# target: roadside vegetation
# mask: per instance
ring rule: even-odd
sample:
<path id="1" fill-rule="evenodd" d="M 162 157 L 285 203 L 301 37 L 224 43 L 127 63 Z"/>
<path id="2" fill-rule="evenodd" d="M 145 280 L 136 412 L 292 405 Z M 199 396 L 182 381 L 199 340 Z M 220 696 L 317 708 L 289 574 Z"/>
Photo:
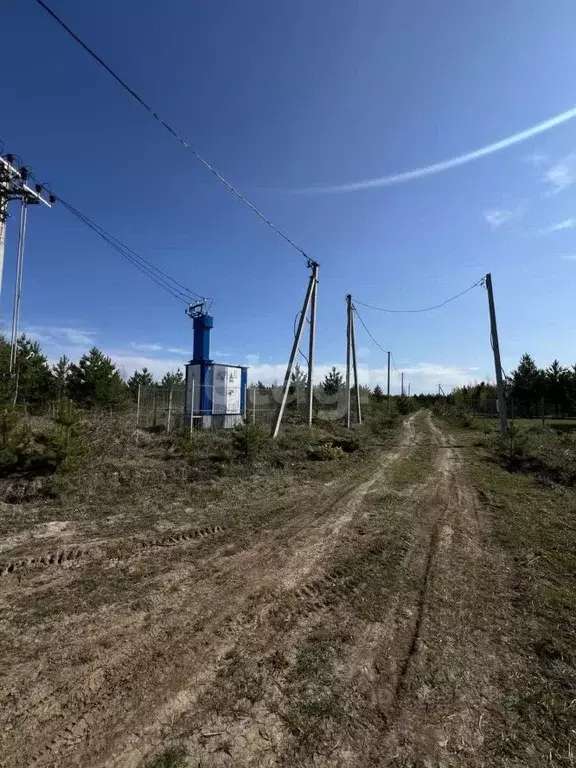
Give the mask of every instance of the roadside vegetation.
<path id="1" fill-rule="evenodd" d="M 576 643 L 574 629 L 576 594 L 574 587 L 576 557 L 576 422 L 558 421 L 543 427 L 537 419 L 511 420 L 508 435 L 503 439 L 496 420 L 475 418 L 463 408 L 437 408 L 437 413 L 450 423 L 459 443 L 464 446 L 467 473 L 489 512 L 494 536 L 510 557 L 515 616 L 509 620 L 522 628 L 520 650 L 530 660 L 527 669 L 506 701 L 514 723 L 507 733 L 492 734 L 493 747 L 497 753 L 520 760 L 526 756 L 526 744 L 531 744 L 535 754 L 548 754 L 549 766 L 573 766 L 573 736 L 576 726 Z"/>

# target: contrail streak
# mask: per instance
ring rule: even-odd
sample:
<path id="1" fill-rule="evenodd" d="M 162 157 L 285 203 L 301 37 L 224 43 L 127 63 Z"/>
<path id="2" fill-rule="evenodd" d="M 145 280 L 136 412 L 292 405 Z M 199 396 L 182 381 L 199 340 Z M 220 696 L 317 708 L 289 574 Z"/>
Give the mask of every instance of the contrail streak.
<path id="1" fill-rule="evenodd" d="M 545 132 L 573 119 L 576 117 L 576 106 L 543 122 L 496 142 L 464 154 L 437 163 L 400 173 L 331 186 L 308 187 L 299 191 L 306 193 L 338 193 L 375 188 L 399 184 L 432 175 L 461 166 L 480 159 L 525 141 L 541 133 Z"/>

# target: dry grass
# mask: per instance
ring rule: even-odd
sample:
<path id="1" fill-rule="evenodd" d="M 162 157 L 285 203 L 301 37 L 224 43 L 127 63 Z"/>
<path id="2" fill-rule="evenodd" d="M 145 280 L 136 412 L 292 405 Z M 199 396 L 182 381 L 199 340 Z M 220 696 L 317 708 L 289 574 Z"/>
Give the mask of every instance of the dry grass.
<path id="1" fill-rule="evenodd" d="M 291 425 L 278 445 L 263 444 L 255 454 L 234 458 L 234 438 L 223 435 L 200 437 L 190 451 L 163 435 L 135 435 L 128 430 L 110 457 L 101 456 L 75 472 L 83 487 L 64 490 L 59 500 L 4 506 L 5 550 L 15 567 L 2 577 L 0 646 L 8 673 L 0 687 L 0 749 L 9 765 L 163 768 L 185 766 L 284 768 L 366 766 L 485 768 L 568 766 L 574 694 L 572 577 L 575 570 L 571 492 L 545 490 L 530 480 L 483 461 L 471 445 L 467 466 L 447 436 L 423 413 L 410 418 L 391 452 L 377 455 L 372 448 L 384 438 L 363 428 L 350 435 L 333 426 L 312 431 Z M 67 554 L 47 562 L 21 562 L 44 551 Z M 196 479 L 176 480 L 175 472 L 192 470 L 202 464 Z M 323 446 L 339 458 L 310 459 Z M 113 466 L 123 480 L 110 488 Z"/>
<path id="2" fill-rule="evenodd" d="M 492 462 L 492 453 L 481 445 L 473 445 L 474 438 L 464 430 L 458 437 L 467 445 L 468 473 L 490 510 L 493 529 L 498 541 L 510 555 L 513 566 L 513 605 L 516 613 L 511 619 L 517 627 L 509 627 L 527 660 L 525 671 L 515 690 L 509 692 L 507 702 L 514 725 L 508 731 L 493 735 L 494 750 L 522 761 L 527 759 L 528 749 L 547 756 L 545 765 L 573 767 L 574 734 L 576 730 L 576 643 L 574 625 L 576 610 L 576 592 L 573 587 L 576 568 L 576 491 L 550 483 L 544 488 L 541 470 L 534 476 L 508 471 Z"/>

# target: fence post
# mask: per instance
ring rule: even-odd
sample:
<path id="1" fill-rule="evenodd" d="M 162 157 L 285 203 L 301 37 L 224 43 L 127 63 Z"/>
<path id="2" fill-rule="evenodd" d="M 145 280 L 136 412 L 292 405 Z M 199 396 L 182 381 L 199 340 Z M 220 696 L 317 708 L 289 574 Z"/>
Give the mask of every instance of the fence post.
<path id="1" fill-rule="evenodd" d="M 194 407 L 195 383 L 193 378 L 191 384 L 190 408 L 190 435 L 193 431 Z"/>
<path id="2" fill-rule="evenodd" d="M 172 404 L 173 393 L 173 389 L 174 388 L 170 387 L 169 394 L 168 406 L 167 421 L 167 426 L 166 430 L 168 434 L 171 429 Z"/>
<path id="3" fill-rule="evenodd" d="M 153 427 L 155 428 L 157 425 L 157 391 L 156 386 L 153 391 L 154 395 L 153 396 Z"/>
<path id="4" fill-rule="evenodd" d="M 141 397 L 141 385 L 139 382 L 138 387 L 137 395 L 136 418 L 136 427 L 139 427 L 140 419 Z"/>

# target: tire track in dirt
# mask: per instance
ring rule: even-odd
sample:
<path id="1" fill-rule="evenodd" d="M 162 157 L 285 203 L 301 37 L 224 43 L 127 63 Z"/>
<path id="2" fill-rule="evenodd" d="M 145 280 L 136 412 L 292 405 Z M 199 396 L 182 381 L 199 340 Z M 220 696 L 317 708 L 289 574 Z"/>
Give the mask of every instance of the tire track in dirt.
<path id="1" fill-rule="evenodd" d="M 283 580 L 283 584 L 286 589 L 291 589 L 314 569 L 318 563 L 325 559 L 330 555 L 344 528 L 350 524 L 356 515 L 361 504 L 366 496 L 375 485 L 381 482 L 390 466 L 395 462 L 406 456 L 417 445 L 415 422 L 417 414 L 413 414 L 403 422 L 400 447 L 384 456 L 378 470 L 366 481 L 358 486 L 349 493 L 348 497 L 341 500 L 341 513 L 327 521 L 325 525 L 316 527 L 313 536 L 308 528 L 302 531 L 302 545 L 296 557 L 288 565 Z"/>
<path id="2" fill-rule="evenodd" d="M 351 599 L 360 600 L 367 587 L 366 574 L 357 575 L 353 566 L 345 565 L 322 572 L 333 551 L 335 544 L 346 546 L 345 537 L 340 535 L 339 540 L 330 543 L 306 570 L 300 568 L 301 553 L 288 559 L 285 568 L 279 568 L 275 574 L 275 583 L 269 585 L 273 590 L 267 601 L 261 608 L 262 616 L 280 600 L 292 598 L 295 603 L 294 607 L 301 615 L 296 631 L 301 633 L 304 627 L 317 622 L 323 614 L 333 609 L 335 605 L 345 603 Z M 369 489 L 377 482 L 382 482 L 388 468 L 393 460 L 409 454 L 416 443 L 412 438 L 409 442 L 403 441 L 401 450 L 384 459 L 383 464 L 371 478 L 346 494 L 339 504 L 331 510 L 330 518 L 327 524 L 318 525 L 318 520 L 306 527 L 298 526 L 306 533 L 297 536 L 297 542 L 305 542 L 312 532 L 313 539 L 319 531 L 332 530 L 335 523 L 339 532 L 352 521 Z M 400 563 L 408 546 L 407 540 L 391 556 L 388 537 L 380 534 L 370 537 L 370 542 L 363 546 L 364 558 L 371 568 L 384 558 L 389 561 L 388 566 L 393 567 L 392 559 Z M 174 706 L 167 705 L 173 723 L 175 717 L 183 714 L 190 699 L 190 692 L 183 688 L 173 699 Z M 114 760 L 106 765 L 121 767 L 136 765 L 134 746 L 130 749 L 120 752 Z M 153 733 L 160 734 L 167 723 L 157 712 L 156 720 L 145 729 L 147 740 L 154 744 Z M 314 566 L 321 574 L 299 586 Z M 406 433 L 414 436 L 414 415 L 406 423 Z M 130 741 L 135 745 L 142 743 L 142 734 L 132 734 Z M 266 621 L 261 619 L 262 636 L 268 636 L 270 631 Z M 242 633 L 237 631 L 231 647 L 237 647 Z M 296 567 L 300 579 L 287 579 L 285 574 L 292 575 Z M 285 549 L 287 541 L 283 540 L 280 545 Z M 254 628 L 248 622 L 248 632 Z M 344 524 L 340 524 L 342 517 L 346 518 Z M 278 641 L 283 635 L 277 635 Z"/>
<path id="3" fill-rule="evenodd" d="M 260 565 L 256 569 L 259 573 L 259 585 L 267 590 L 266 603 L 259 608 L 260 612 L 265 611 L 282 594 L 289 593 L 306 578 L 313 566 L 330 554 L 337 538 L 333 535 L 334 528 L 339 533 L 350 521 L 368 490 L 383 474 L 382 464 L 386 467 L 399 456 L 407 453 L 414 446 L 414 414 L 404 424 L 403 431 L 406 436 L 401 449 L 384 456 L 378 469 L 369 480 L 360 483 L 340 495 L 314 514 L 309 522 L 301 515 L 278 531 L 268 540 L 258 545 L 258 557 L 264 557 L 268 560 L 278 558 L 277 567 L 267 575 Z M 181 690 L 161 709 L 170 713 L 171 721 L 186 710 L 191 695 L 189 687 Z M 147 739 L 151 739 L 153 733 L 160 733 L 167 722 L 157 713 L 154 722 L 146 728 Z M 129 750 L 121 753 L 110 765 L 118 766 L 135 765 L 133 752 Z M 303 549 L 310 561 L 305 568 L 301 567 Z M 230 641 L 232 647 L 236 645 L 239 632 L 235 631 Z M 141 742 L 141 737 L 135 733 L 129 738 L 136 744 Z M 321 593 L 321 588 L 318 584 L 308 590 L 309 594 L 313 594 L 315 589 Z M 316 546 L 318 539 L 328 539 L 321 547 Z M 285 535 L 293 531 L 293 538 L 289 541 Z M 345 589 L 341 599 L 348 598 Z M 318 597 L 318 610 L 322 600 Z M 294 579 L 294 571 L 299 575 Z M 314 543 L 309 546 L 310 538 Z M 197 698 L 197 691 L 192 697 Z"/>
<path id="4" fill-rule="evenodd" d="M 450 438 L 428 418 L 421 426 L 438 446 L 432 475 L 402 494 L 389 496 L 395 506 L 390 515 L 385 508 L 378 528 L 377 517 L 366 517 L 360 501 L 353 515 L 358 525 L 341 529 L 336 546 L 330 546 L 312 568 L 318 575 L 285 588 L 275 598 L 292 597 L 299 615 L 288 631 L 279 632 L 261 622 L 255 638 L 253 625 L 236 635 L 235 653 L 259 665 L 275 653 L 292 659 L 319 630 L 343 626 L 356 632 L 334 672 L 334 686 L 345 715 L 340 723 L 330 726 L 330 714 L 325 715 L 326 743 L 320 737 L 306 758 L 296 748 L 307 736 L 295 726 L 289 731 L 291 698 L 290 678 L 278 673 L 265 699 L 246 712 L 240 729 L 231 717 L 202 711 L 202 700 L 196 713 L 176 722 L 176 732 L 192 734 L 187 744 L 198 764 L 217 765 L 318 766 L 324 768 L 367 765 L 405 767 L 483 766 L 491 764 L 482 753 L 482 722 L 498 695 L 495 682 L 499 667 L 498 651 L 476 603 L 499 570 L 500 563 L 483 547 L 484 520 L 481 506 L 464 479 L 461 459 Z M 223 734 L 221 745 L 230 759 L 217 759 L 194 734 L 208 724 L 211 731 Z M 379 600 L 373 620 L 358 609 L 372 577 L 379 579 L 383 590 L 370 593 Z M 354 550 L 358 570 L 354 575 L 337 560 L 347 549 Z M 258 735 L 260 722 L 268 722 L 276 732 L 274 755 L 266 738 Z M 149 747 L 158 742 L 165 721 L 159 721 L 146 732 Z M 109 766 L 134 766 L 134 752 L 123 751 Z M 368 532 L 359 530 L 366 518 L 375 520 Z M 143 733 L 134 736 L 133 747 L 142 743 Z M 363 557 L 374 558 L 362 572 Z M 183 716 L 186 707 L 174 710 Z M 243 734 L 251 734 L 249 745 Z M 380 484 L 386 486 L 385 472 Z M 416 442 L 426 444 L 420 435 Z"/>
<path id="5" fill-rule="evenodd" d="M 419 540 L 428 544 L 409 559 L 409 568 L 417 574 L 411 581 L 408 576 L 394 620 L 395 628 L 391 639 L 380 651 L 388 657 L 378 681 L 380 712 L 386 727 L 373 742 L 369 756 L 383 765 L 427 764 L 434 765 L 452 765 L 451 748 L 459 752 L 458 765 L 486 765 L 480 752 L 483 742 L 481 727 L 484 709 L 492 705 L 497 697 L 495 681 L 500 673 L 498 654 L 482 617 L 477 615 L 478 589 L 494 580 L 500 563 L 489 556 L 482 545 L 481 507 L 463 476 L 461 459 L 450 438 L 430 420 L 430 428 L 440 449 L 436 461 L 436 487 L 428 490 L 429 515 L 423 523 Z"/>
<path id="6" fill-rule="evenodd" d="M 174 699 L 181 702 L 180 709 L 190 700 L 190 685 L 182 698 L 181 681 L 194 676 L 189 665 L 216 634 L 235 636 L 236 628 L 228 632 L 221 627 L 241 610 L 244 602 L 261 587 L 278 583 L 278 571 L 274 566 L 272 555 L 282 549 L 289 552 L 298 548 L 302 530 L 313 531 L 318 525 L 327 526 L 321 519 L 331 516 L 341 506 L 345 517 L 358 506 L 349 502 L 359 488 L 360 498 L 365 494 L 362 482 L 357 488 L 347 489 L 339 500 L 328 502 L 326 508 L 306 523 L 309 512 L 300 515 L 299 526 L 293 521 L 247 552 L 241 554 L 220 574 L 224 584 L 219 590 L 209 589 L 209 579 L 205 586 L 203 599 L 197 602 L 197 612 L 192 616 L 175 618 L 167 627 L 155 629 L 139 641 L 128 641 L 106 663 L 82 680 L 65 686 L 58 701 L 54 701 L 53 691 L 39 703 L 47 705 L 38 713 L 38 702 L 27 713 L 27 718 L 19 727 L 26 733 L 33 721 L 37 736 L 50 733 L 52 737 L 36 752 L 26 743 L 22 754 L 29 755 L 29 764 L 36 766 L 63 763 L 75 765 L 73 754 L 86 735 L 90 735 L 91 755 L 99 752 L 97 731 L 106 731 L 100 736 L 106 744 L 107 738 L 105 723 L 117 718 L 117 708 L 122 701 L 124 713 L 130 709 L 129 701 L 142 700 L 141 691 L 135 690 L 144 678 L 148 678 L 146 687 L 154 689 L 152 699 L 157 698 L 157 690 L 179 689 Z M 210 652 L 201 654 L 205 668 L 209 669 L 217 658 L 219 645 Z M 191 642 L 194 635 L 194 622 L 201 617 L 203 628 L 210 622 L 210 631 L 196 631 L 196 639 Z M 286 571 L 294 567 L 285 553 L 288 564 Z M 82 765 L 88 765 L 88 756 L 84 754 Z M 167 708 L 174 717 L 174 706 Z"/>
<path id="7" fill-rule="evenodd" d="M 6 576 L 22 571 L 37 570 L 54 566 L 65 566 L 72 561 L 95 562 L 101 562 L 117 560 L 127 560 L 149 550 L 193 543 L 201 539 L 224 532 L 224 528 L 219 525 L 213 526 L 209 525 L 200 528 L 175 530 L 166 533 L 160 536 L 143 538 L 141 537 L 133 538 L 129 544 L 121 543 L 117 545 L 105 544 L 93 548 L 87 547 L 73 546 L 67 549 L 51 551 L 28 558 L 20 558 L 0 563 L 0 576 Z"/>

